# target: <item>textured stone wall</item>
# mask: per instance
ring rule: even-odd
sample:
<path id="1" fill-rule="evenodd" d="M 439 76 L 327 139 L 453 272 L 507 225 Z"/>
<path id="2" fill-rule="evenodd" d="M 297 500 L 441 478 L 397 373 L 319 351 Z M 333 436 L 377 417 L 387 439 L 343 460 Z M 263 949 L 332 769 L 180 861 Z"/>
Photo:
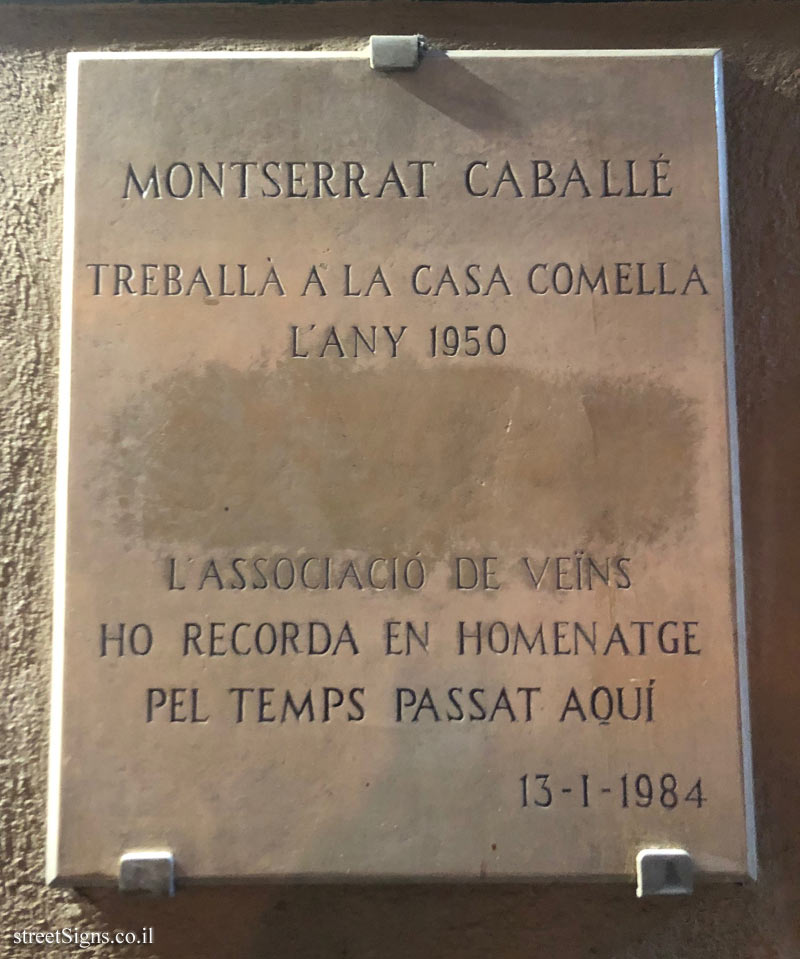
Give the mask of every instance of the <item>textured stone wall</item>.
<path id="1" fill-rule="evenodd" d="M 557 959 L 796 959 L 800 954 L 800 567 L 796 559 L 800 515 L 800 4 L 765 0 L 611 4 L 394 3 L 382 2 L 255 7 L 232 5 L 0 5 L 0 391 L 0 523 L 3 603 L 0 636 L 0 956 L 51 955 L 314 959 L 422 957 L 553 957 Z M 173 901 L 122 900 L 113 892 L 50 890 L 43 885 L 50 646 L 64 79 L 66 50 L 145 47 L 282 48 L 351 47 L 373 32 L 418 32 L 442 46 L 561 48 L 722 46 L 726 55 L 726 103 L 730 157 L 732 236 L 753 732 L 761 874 L 756 885 L 703 887 L 690 899 L 636 902 L 632 886 L 535 886 L 231 887 L 182 889 Z M 83 930 L 155 928 L 152 947 L 14 946 L 11 931 L 76 926 Z"/>

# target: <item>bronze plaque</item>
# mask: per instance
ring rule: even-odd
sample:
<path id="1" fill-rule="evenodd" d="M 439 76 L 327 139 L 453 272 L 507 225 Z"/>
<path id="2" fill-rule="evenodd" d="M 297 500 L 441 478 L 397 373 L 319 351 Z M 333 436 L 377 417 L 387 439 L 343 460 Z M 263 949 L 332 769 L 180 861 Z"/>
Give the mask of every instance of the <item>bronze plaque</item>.
<path id="1" fill-rule="evenodd" d="M 70 58 L 49 865 L 50 879 L 68 883 L 114 881 L 123 853 L 171 849 L 179 879 L 505 879 L 630 877 L 641 848 L 677 847 L 688 852 L 701 876 L 740 878 L 754 872 L 750 795 L 719 53 L 718 52 L 428 53 L 416 71 L 385 73 L 370 69 L 368 54 L 77 54 Z"/>

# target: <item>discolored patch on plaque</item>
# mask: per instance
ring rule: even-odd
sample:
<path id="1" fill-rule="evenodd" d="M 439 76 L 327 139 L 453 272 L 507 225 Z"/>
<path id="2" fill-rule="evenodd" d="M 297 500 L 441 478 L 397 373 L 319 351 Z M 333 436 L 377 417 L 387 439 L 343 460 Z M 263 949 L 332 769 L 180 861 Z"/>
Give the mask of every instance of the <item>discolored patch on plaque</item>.
<path id="1" fill-rule="evenodd" d="M 523 548 L 533 537 L 550 541 L 651 543 L 682 530 L 695 514 L 697 428 L 690 399 L 647 379 L 614 381 L 581 377 L 553 379 L 513 370 L 499 380 L 495 369 L 445 370 L 433 377 L 422 367 L 348 373 L 326 366 L 312 376 L 306 367 L 240 370 L 211 362 L 204 369 L 181 369 L 133 400 L 115 420 L 106 441 L 114 477 L 105 494 L 121 531 L 150 545 L 196 549 L 319 541 L 328 549 L 393 550 L 421 547 L 433 555 L 448 555 L 454 542 L 477 541 L 489 549 Z M 222 489 L 226 503 L 214 513 L 207 509 Z M 446 529 L 438 519 L 444 511 L 449 517 Z M 393 425 L 387 429 L 386 412 L 391 409 Z"/>
<path id="2" fill-rule="evenodd" d="M 48 871 L 64 883 L 114 882 L 124 854 L 173 856 L 177 880 L 422 880 L 631 879 L 641 849 L 686 850 L 699 877 L 736 878 L 754 874 L 726 240 L 719 54 L 709 51 L 579 53 L 427 53 L 410 73 L 371 71 L 367 54 L 85 54 L 70 56 L 62 374 Z"/>

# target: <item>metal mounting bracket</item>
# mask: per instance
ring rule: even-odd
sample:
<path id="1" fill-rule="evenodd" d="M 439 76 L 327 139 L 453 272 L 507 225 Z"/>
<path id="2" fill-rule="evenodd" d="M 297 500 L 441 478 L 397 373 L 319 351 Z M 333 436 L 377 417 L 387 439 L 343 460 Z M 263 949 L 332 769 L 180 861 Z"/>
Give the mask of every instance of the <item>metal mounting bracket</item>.
<path id="1" fill-rule="evenodd" d="M 371 35 L 369 41 L 370 67 L 374 70 L 385 72 L 404 70 L 415 70 L 419 65 L 420 59 L 425 47 L 425 39 L 420 35 Z"/>
<path id="2" fill-rule="evenodd" d="M 156 851 L 136 851 L 127 853 L 121 856 L 120 860 L 118 884 L 119 891 L 123 893 L 141 893 L 156 896 L 173 896 L 175 891 L 174 880 L 174 857 L 171 851 L 165 850 Z"/>
<path id="3" fill-rule="evenodd" d="M 690 854 L 684 850 L 675 848 L 647 848 L 639 851 L 636 858 L 637 897 L 660 895 L 691 895 L 694 887 L 694 863 Z"/>

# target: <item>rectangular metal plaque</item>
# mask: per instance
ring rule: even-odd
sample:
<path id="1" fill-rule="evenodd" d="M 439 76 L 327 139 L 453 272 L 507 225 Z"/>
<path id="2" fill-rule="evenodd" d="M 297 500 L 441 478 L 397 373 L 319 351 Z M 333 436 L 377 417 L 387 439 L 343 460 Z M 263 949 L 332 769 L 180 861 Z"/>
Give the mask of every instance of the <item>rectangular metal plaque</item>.
<path id="1" fill-rule="evenodd" d="M 170 850 L 180 879 L 429 879 L 632 878 L 638 850 L 667 847 L 688 851 L 701 875 L 730 879 L 754 874 L 745 673 L 719 55 L 713 51 L 427 54 L 416 71 L 371 71 L 367 52 L 324 54 L 77 54 L 70 57 L 49 851 L 49 878 L 68 883 L 111 881 L 129 850 Z"/>

